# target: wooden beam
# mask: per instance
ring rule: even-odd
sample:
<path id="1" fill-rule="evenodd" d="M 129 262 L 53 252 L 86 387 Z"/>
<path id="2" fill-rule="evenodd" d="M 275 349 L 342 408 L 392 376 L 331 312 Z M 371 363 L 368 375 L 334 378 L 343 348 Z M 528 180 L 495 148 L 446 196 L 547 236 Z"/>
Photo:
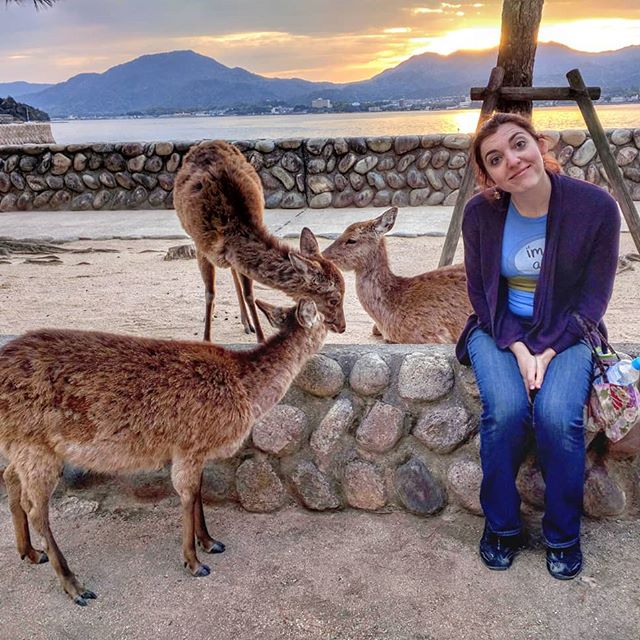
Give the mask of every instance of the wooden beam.
<path id="1" fill-rule="evenodd" d="M 640 253 L 640 219 L 619 167 L 612 153 L 606 136 L 594 107 L 589 97 L 582 77 L 578 69 L 574 69 L 565 74 L 571 87 L 577 94 L 576 101 L 581 111 L 608 177 L 616 199 L 623 213 L 636 247 Z"/>
<path id="2" fill-rule="evenodd" d="M 442 267 L 451 264 L 455 254 L 461 231 L 464 206 L 471 195 L 475 184 L 475 179 L 472 159 L 470 152 L 457 198 L 438 266 Z M 498 91 L 504 77 L 504 70 L 500 67 L 493 67 L 487 86 L 487 96 L 484 100 L 480 113 L 476 133 L 485 121 L 491 116 L 498 102 Z"/>
<path id="3" fill-rule="evenodd" d="M 579 94 L 571 87 L 544 87 L 540 88 L 524 87 L 514 87 L 507 86 L 499 88 L 499 94 L 502 99 L 518 101 L 527 100 L 545 100 L 568 101 L 576 101 Z M 484 100 L 487 92 L 487 87 L 472 87 L 470 91 L 471 100 Z M 589 97 L 593 100 L 598 100 L 601 96 L 601 87 L 586 87 Z"/>

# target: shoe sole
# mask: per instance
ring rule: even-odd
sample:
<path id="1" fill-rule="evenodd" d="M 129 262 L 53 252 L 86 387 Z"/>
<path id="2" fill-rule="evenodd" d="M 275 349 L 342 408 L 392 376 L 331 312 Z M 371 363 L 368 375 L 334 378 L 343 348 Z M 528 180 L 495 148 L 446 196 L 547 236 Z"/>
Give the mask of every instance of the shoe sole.
<path id="1" fill-rule="evenodd" d="M 581 566 L 579 570 L 574 574 L 570 576 L 568 576 L 557 574 L 552 573 L 548 566 L 547 567 L 548 573 L 555 579 L 563 581 L 567 581 L 575 579 L 582 571 L 583 567 Z"/>

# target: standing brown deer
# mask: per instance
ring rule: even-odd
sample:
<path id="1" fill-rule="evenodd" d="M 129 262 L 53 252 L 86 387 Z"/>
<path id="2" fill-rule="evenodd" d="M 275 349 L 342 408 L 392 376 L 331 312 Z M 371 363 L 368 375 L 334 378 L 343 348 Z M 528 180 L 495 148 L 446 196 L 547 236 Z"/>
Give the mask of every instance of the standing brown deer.
<path id="1" fill-rule="evenodd" d="M 209 338 L 208 326 L 213 310 L 215 294 L 213 283 L 215 267 L 232 268 L 239 274 L 244 297 L 248 305 L 258 341 L 264 340 L 253 298 L 253 280 L 285 292 L 296 300 L 305 297 L 313 299 L 319 310 L 325 317 L 331 330 L 341 333 L 346 329 L 343 309 L 344 281 L 340 272 L 329 260 L 323 258 L 314 235 L 308 228 L 303 229 L 300 242 L 300 251 L 295 251 L 269 233 L 263 221 L 264 198 L 259 176 L 237 148 L 225 141 L 207 141 L 194 146 L 187 154 L 177 175 L 174 190 L 174 201 L 177 214 L 184 228 L 194 241 L 199 257 L 199 264 L 207 292 L 207 315 L 205 339 Z"/>
<path id="2" fill-rule="evenodd" d="M 201 475 L 205 460 L 229 458 L 241 447 L 255 421 L 273 407 L 281 398 L 308 358 L 322 346 L 328 330 L 313 301 L 302 298 L 292 310 L 278 314 L 280 331 L 252 350 L 232 351 L 205 342 L 173 341 L 69 330 L 41 330 L 25 334 L 0 348 L 0 453 L 9 459 L 4 476 L 20 556 L 37 565 L 50 559 L 65 592 L 80 606 L 96 596 L 79 582 L 57 546 L 49 525 L 48 503 L 66 461 L 89 470 L 108 473 L 158 468 L 170 462 L 173 486 L 180 497 L 182 510 L 184 564 L 195 577 L 209 575 L 209 568 L 197 559 L 194 537 L 206 553 L 224 552 L 224 545 L 210 537 L 205 524 L 201 495 Z M 29 522 L 44 539 L 45 551 L 33 548 L 30 537 Z"/>
<path id="3" fill-rule="evenodd" d="M 374 333 L 378 330 L 386 341 L 398 343 L 454 343 L 464 326 L 471 309 L 466 288 L 466 277 L 463 264 L 439 268 L 413 277 L 401 277 L 392 273 L 389 265 L 384 234 L 391 230 L 396 220 L 397 208 L 393 207 L 377 218 L 352 224 L 330 245 L 324 250 L 323 255 L 342 269 L 355 271 L 357 296 L 361 304 L 375 322 Z"/>

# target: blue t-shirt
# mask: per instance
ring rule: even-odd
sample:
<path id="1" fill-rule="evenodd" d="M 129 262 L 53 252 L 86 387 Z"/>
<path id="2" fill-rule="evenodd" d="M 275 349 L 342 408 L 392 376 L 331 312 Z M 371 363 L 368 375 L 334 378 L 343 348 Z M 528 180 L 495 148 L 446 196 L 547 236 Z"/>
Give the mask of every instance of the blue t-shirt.
<path id="1" fill-rule="evenodd" d="M 533 314 L 533 303 L 535 290 L 539 276 L 542 260 L 544 253 L 547 215 L 535 218 L 524 217 L 519 213 L 514 205 L 510 203 L 507 214 L 503 237 L 501 261 L 501 275 L 507 279 L 508 285 L 508 305 L 511 312 L 521 317 L 531 318 Z"/>

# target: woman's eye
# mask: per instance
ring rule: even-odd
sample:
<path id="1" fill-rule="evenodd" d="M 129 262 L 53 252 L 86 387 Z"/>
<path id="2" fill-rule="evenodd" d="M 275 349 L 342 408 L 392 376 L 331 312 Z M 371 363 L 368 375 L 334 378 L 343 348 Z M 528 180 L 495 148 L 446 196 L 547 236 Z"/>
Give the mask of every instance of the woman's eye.
<path id="1" fill-rule="evenodd" d="M 523 148 L 525 145 L 526 147 L 526 141 L 522 139 L 516 142 L 516 147 L 519 148 Z"/>
<path id="2" fill-rule="evenodd" d="M 492 166 L 496 166 L 499 161 L 499 157 L 495 156 L 489 160 L 489 164 Z"/>
<path id="3" fill-rule="evenodd" d="M 346 244 L 355 244 L 356 242 L 356 240 L 354 239 L 348 239 L 346 242 Z"/>

